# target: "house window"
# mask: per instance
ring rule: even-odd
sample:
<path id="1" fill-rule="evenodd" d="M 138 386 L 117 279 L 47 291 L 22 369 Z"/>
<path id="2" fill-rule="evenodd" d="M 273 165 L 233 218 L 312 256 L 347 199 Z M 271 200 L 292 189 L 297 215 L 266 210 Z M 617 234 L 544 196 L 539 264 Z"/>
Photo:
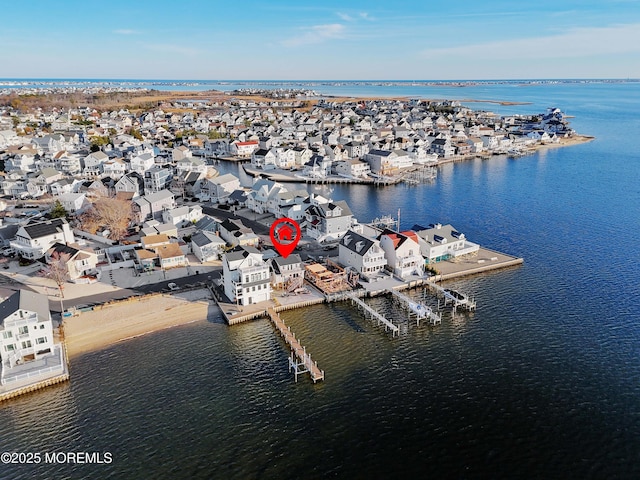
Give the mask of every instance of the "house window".
<path id="1" fill-rule="evenodd" d="M 5 345 L 5 351 L 9 352 L 10 351 L 14 351 L 15 349 L 15 348 L 14 344 L 7 344 L 9 345 Z"/>
<path id="2" fill-rule="evenodd" d="M 22 348 L 24 349 L 33 347 L 32 346 L 32 344 L 30 340 L 27 340 L 22 342 Z"/>
<path id="3" fill-rule="evenodd" d="M 40 326 L 40 329 L 44 329 L 45 327 L 44 323 L 43 322 Z"/>
<path id="4" fill-rule="evenodd" d="M 4 332 L 3 333 L 3 338 L 5 339 L 12 338 L 12 332 L 10 331 L 6 331 Z"/>
<path id="5" fill-rule="evenodd" d="M 19 334 L 27 334 L 28 332 L 28 326 L 23 326 L 19 328 Z"/>
<path id="6" fill-rule="evenodd" d="M 36 340 L 36 344 L 43 344 L 47 342 L 47 341 L 46 337 L 42 337 L 37 339 Z"/>

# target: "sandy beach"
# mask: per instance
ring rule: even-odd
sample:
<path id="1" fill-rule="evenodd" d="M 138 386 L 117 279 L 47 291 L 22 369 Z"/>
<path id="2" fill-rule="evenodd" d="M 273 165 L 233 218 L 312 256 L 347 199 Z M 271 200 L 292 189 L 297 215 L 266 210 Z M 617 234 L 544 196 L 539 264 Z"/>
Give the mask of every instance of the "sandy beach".
<path id="1" fill-rule="evenodd" d="M 110 305 L 88 312 L 84 312 L 74 317 L 65 318 L 63 326 L 68 356 L 72 358 L 81 354 L 106 348 L 120 341 L 179 325 L 205 320 L 211 308 L 215 308 L 215 302 L 207 298 L 209 291 L 199 290 L 178 295 L 156 295 L 139 298 L 135 297 L 128 300 Z"/>

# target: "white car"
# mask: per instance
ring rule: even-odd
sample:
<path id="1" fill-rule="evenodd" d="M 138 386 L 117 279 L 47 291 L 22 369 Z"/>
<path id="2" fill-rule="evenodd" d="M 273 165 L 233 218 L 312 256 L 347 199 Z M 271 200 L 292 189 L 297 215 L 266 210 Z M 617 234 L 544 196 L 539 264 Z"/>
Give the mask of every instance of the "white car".
<path id="1" fill-rule="evenodd" d="M 167 286 L 171 291 L 175 291 L 180 289 L 179 288 L 176 283 L 170 282 Z"/>

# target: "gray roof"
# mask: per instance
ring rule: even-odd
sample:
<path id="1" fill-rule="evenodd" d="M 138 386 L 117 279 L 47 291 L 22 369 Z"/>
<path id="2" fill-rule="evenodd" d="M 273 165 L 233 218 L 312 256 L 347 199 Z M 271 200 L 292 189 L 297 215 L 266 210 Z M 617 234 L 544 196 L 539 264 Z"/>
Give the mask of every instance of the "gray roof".
<path id="1" fill-rule="evenodd" d="M 225 244 L 224 240 L 214 234 L 210 232 L 198 232 L 191 237 L 191 242 L 195 244 L 200 247 L 211 244 Z"/>
<path id="2" fill-rule="evenodd" d="M 361 235 L 351 230 L 349 230 L 340 241 L 340 245 L 362 256 L 376 243 L 371 239 Z"/>
<path id="3" fill-rule="evenodd" d="M 68 222 L 63 219 L 60 218 L 56 219 L 36 222 L 28 225 L 24 226 L 24 229 L 31 239 L 39 238 L 55 234 L 62 231 L 62 225 Z"/>
<path id="4" fill-rule="evenodd" d="M 208 215 L 204 215 L 201 219 L 198 220 L 195 224 L 196 229 L 201 230 L 217 230 L 218 222 L 212 217 Z"/>
<path id="5" fill-rule="evenodd" d="M 4 320 L 11 315 L 20 309 L 30 311 L 37 313 L 39 321 L 50 319 L 50 313 L 48 299 L 45 295 L 25 290 L 19 290 L 0 304 L 0 325 L 4 325 Z"/>

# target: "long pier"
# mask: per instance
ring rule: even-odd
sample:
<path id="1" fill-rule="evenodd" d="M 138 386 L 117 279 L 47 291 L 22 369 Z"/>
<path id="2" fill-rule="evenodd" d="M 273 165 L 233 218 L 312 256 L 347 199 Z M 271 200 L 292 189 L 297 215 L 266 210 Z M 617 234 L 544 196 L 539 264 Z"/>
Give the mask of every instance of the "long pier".
<path id="1" fill-rule="evenodd" d="M 396 290 L 390 288 L 386 291 L 393 296 L 403 307 L 409 310 L 409 316 L 414 315 L 416 316 L 417 325 L 419 326 L 420 320 L 427 319 L 430 321 L 431 325 L 441 324 L 442 320 L 442 314 L 434 312 L 430 307 L 423 303 L 415 301 L 406 295 Z"/>
<path id="2" fill-rule="evenodd" d="M 291 351 L 291 355 L 289 358 L 289 369 L 294 371 L 295 379 L 296 383 L 298 374 L 309 373 L 314 383 L 324 379 L 324 371 L 318 368 L 317 363 L 312 360 L 310 354 L 306 353 L 306 348 L 300 344 L 294 333 L 286 325 L 277 312 L 272 307 L 267 309 L 267 313 L 271 321 L 290 347 Z"/>
<path id="3" fill-rule="evenodd" d="M 389 328 L 392 332 L 393 337 L 394 336 L 399 333 L 399 327 L 395 325 L 389 320 L 380 314 L 374 309 L 368 305 L 357 296 L 350 292 L 345 294 L 346 298 L 350 299 L 353 305 L 355 305 L 363 311 L 365 317 L 369 317 L 377 322 L 378 325 L 383 324 L 385 325 L 385 330 L 386 332 Z"/>

